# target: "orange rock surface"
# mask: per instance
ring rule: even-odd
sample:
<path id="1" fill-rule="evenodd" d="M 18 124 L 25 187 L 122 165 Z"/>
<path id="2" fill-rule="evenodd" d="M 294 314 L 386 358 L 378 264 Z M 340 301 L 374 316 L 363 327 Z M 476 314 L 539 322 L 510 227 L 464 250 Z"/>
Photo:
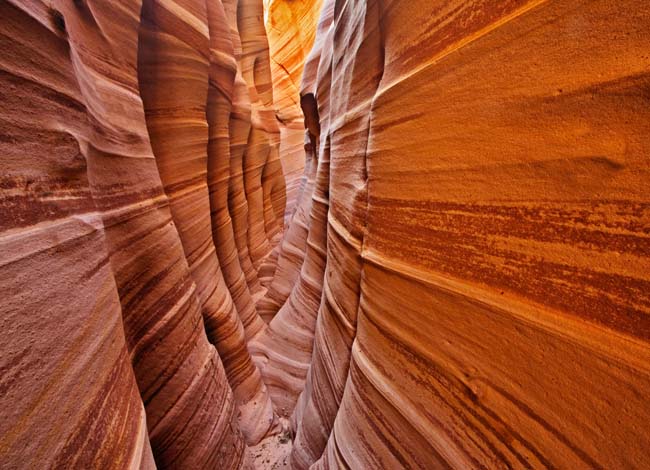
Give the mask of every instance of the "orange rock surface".
<path id="1" fill-rule="evenodd" d="M 324 469 L 569 469 L 643 470 L 650 467 L 650 144 L 650 53 L 650 6 L 638 0 L 507 0 L 116 0 L 0 0 L 0 322 L 0 468 L 215 469 L 263 468 Z"/>
<path id="2" fill-rule="evenodd" d="M 650 408 L 644 397 L 650 392 L 648 326 L 650 207 L 647 192 L 650 149 L 644 140 L 650 126 L 646 92 L 650 71 L 650 8 L 639 2 L 453 2 L 335 1 L 333 26 L 321 35 L 332 44 L 322 51 L 315 96 L 320 112 L 320 155 L 330 161 L 327 261 L 307 384 L 294 413 L 293 468 L 443 468 L 647 468 Z M 311 321 L 312 311 L 300 313 Z"/>
<path id="3" fill-rule="evenodd" d="M 305 154 L 303 148 L 304 131 L 302 111 L 300 105 L 300 86 L 305 62 L 312 48 L 316 35 L 316 27 L 322 6 L 323 0 L 298 1 L 268 0 L 265 11 L 266 15 L 266 27 L 270 50 L 270 61 L 274 87 L 274 104 L 281 134 L 280 153 L 287 186 L 287 218 L 292 216 L 300 191 L 300 180 L 305 164 Z"/>

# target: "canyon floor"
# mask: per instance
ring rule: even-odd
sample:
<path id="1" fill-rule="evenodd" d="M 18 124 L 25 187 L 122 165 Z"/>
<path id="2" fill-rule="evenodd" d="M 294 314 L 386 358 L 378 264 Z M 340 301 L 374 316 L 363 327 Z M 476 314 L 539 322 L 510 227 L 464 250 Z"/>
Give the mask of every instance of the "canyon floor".
<path id="1" fill-rule="evenodd" d="M 253 468 L 258 469 L 281 470 L 291 468 L 290 463 L 290 455 L 292 442 L 288 436 L 278 434 L 264 439 L 258 444 L 247 449 L 248 458 L 251 463 Z"/>

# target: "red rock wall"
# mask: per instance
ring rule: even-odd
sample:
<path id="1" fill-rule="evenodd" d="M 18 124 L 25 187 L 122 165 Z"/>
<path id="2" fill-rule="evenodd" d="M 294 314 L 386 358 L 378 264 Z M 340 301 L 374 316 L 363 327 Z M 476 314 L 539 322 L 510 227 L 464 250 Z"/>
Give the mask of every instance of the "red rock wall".
<path id="1" fill-rule="evenodd" d="M 249 442 L 257 442 L 263 437 L 273 420 L 273 410 L 259 372 L 248 353 L 243 324 L 222 273 L 213 240 L 210 199 L 208 187 L 208 148 L 215 159 L 219 156 L 209 143 L 211 113 L 217 113 L 219 104 L 209 91 L 211 82 L 216 87 L 217 75 L 210 77 L 210 32 L 208 14 L 218 15 L 206 3 L 201 0 L 179 5 L 189 16 L 171 16 L 163 3 L 145 1 L 140 39 L 139 62 L 140 87 L 151 141 L 165 191 L 169 198 L 172 214 L 180 236 L 201 305 L 208 337 L 216 347 L 222 360 L 239 409 L 241 429 Z M 227 33 L 213 29 L 214 47 L 218 46 L 217 38 Z M 222 10 L 221 19 L 214 17 L 213 26 L 224 25 L 225 15 Z M 177 24 L 181 21 L 203 20 L 200 29 L 188 22 Z M 206 115 L 207 103 L 212 106 Z"/>
<path id="2" fill-rule="evenodd" d="M 318 165 L 314 162 L 315 154 L 314 146 L 305 134 L 306 120 L 301 108 L 300 90 L 304 67 L 316 36 L 317 17 L 322 9 L 322 1 L 304 2 L 287 2 L 283 0 L 272 0 L 266 7 L 266 24 L 269 40 L 276 112 L 281 134 L 280 149 L 287 188 L 287 210 L 285 216 L 289 223 L 281 245 L 279 246 L 275 273 L 268 285 L 268 291 L 258 304 L 258 312 L 269 323 L 286 300 L 297 280 L 305 254 L 314 179 Z"/>
<path id="3" fill-rule="evenodd" d="M 0 61 L 0 115 L 2 170 L 0 283 L 2 290 L 0 377 L 0 461 L 4 468 L 37 467 L 59 467 L 108 468 L 112 463 L 127 468 L 154 468 L 144 409 L 133 372 L 102 217 L 93 200 L 90 165 L 86 158 L 96 146 L 109 150 L 112 140 L 91 112 L 92 98 L 84 93 L 82 74 L 95 73 L 76 52 L 75 40 L 81 26 L 73 21 L 65 25 L 61 11 L 38 4 L 27 15 L 21 6 L 2 2 L 0 6 L 0 46 L 3 52 Z M 130 135 L 137 150 L 138 132 Z"/>
<path id="4" fill-rule="evenodd" d="M 221 2 L 132 0 L 109 2 L 87 0 L 76 2 L 0 2 L 2 105 L 1 111 L 0 280 L 3 294 L 0 316 L 7 339 L 1 346 L 0 468 L 238 468 L 243 466 L 245 443 L 254 444 L 274 429 L 275 417 L 268 392 L 248 351 L 247 340 L 263 329 L 241 263 L 230 216 L 243 212 L 230 204 L 233 91 L 237 66 L 230 28 Z M 274 227 L 276 244 L 283 219 L 283 188 L 277 162 L 268 170 L 266 160 L 256 163 L 244 157 L 237 162 L 241 176 L 246 165 L 258 172 L 260 188 L 269 187 L 261 227 Z M 246 212 L 240 230 L 248 250 L 250 233 Z M 243 14 L 258 6 L 240 5 Z M 247 128 L 243 150 L 250 148 Z M 259 286 L 257 270 L 251 273 Z"/>
<path id="5" fill-rule="evenodd" d="M 640 2 L 413 2 L 348 0 L 327 3 L 334 10 L 332 26 L 319 31 L 314 52 L 323 44 L 315 80 L 302 88 L 303 99 L 314 92 L 320 117 L 319 166 L 329 160 L 328 208 L 326 218 L 312 218 L 301 279 L 269 328 L 272 333 L 288 311 L 296 317 L 281 324 L 299 325 L 290 349 L 311 352 L 304 388 L 292 415 L 295 436 L 291 460 L 293 468 L 642 468 L 649 466 L 650 407 L 644 397 L 650 392 L 648 326 L 650 206 L 646 189 L 649 173 L 647 88 L 650 78 L 650 9 Z M 321 296 L 301 293 L 308 280 L 322 276 L 317 250 L 327 250 Z M 303 382 L 293 383 L 278 373 L 290 395 L 289 404 Z M 327 241 L 320 239 L 327 219 Z M 318 179 L 313 202 L 319 201 Z M 313 330 L 313 344 L 305 338 Z"/>

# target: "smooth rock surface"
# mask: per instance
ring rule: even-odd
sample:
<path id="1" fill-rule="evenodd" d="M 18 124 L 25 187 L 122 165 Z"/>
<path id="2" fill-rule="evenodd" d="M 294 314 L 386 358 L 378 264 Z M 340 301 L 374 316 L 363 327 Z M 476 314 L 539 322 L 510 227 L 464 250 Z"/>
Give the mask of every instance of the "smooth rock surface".
<path id="1" fill-rule="evenodd" d="M 249 443 L 256 443 L 266 434 L 273 422 L 273 410 L 259 372 L 248 353 L 244 328 L 223 276 L 212 237 L 210 199 L 207 181 L 209 129 L 206 112 L 206 103 L 210 104 L 211 112 L 217 112 L 218 104 L 208 100 L 210 86 L 218 77 L 210 77 L 210 31 L 208 14 L 217 15 L 216 4 L 210 7 L 202 0 L 189 0 L 184 4 L 178 4 L 179 15 L 172 15 L 163 3 L 145 1 L 143 11 L 143 24 L 140 35 L 139 64 L 140 87 L 152 145 L 166 194 L 169 198 L 172 215 L 180 236 L 201 305 L 207 334 L 219 352 L 240 414 L 240 427 Z M 214 19 L 213 23 L 225 22 L 225 13 L 221 12 L 221 16 Z M 213 37 L 224 36 L 224 31 L 213 29 Z"/>
<path id="2" fill-rule="evenodd" d="M 262 327 L 240 266 L 231 226 L 228 233 L 230 170 L 230 105 L 236 65 L 230 29 L 220 2 L 88 1 L 75 2 L 0 2 L 2 37 L 2 164 L 0 268 L 2 290 L 1 321 L 8 340 L 2 342 L 2 420 L 0 467 L 155 468 L 239 468 L 245 464 L 244 441 L 256 443 L 273 428 L 275 416 L 265 387 L 248 351 L 242 321 L 254 316 Z"/>
<path id="3" fill-rule="evenodd" d="M 650 75 L 649 39 L 650 9 L 639 2 L 413 2 L 336 1 L 332 30 L 319 33 L 331 43 L 328 58 L 322 53 L 315 96 L 319 108 L 321 149 L 327 149 L 330 163 L 327 260 L 308 378 L 292 419 L 296 432 L 291 461 L 294 468 L 646 468 L 650 409 L 644 397 L 650 392 L 648 322 L 650 207 L 646 190 L 649 168 L 647 86 Z M 300 308 L 300 317 L 311 322 L 313 309 Z"/>

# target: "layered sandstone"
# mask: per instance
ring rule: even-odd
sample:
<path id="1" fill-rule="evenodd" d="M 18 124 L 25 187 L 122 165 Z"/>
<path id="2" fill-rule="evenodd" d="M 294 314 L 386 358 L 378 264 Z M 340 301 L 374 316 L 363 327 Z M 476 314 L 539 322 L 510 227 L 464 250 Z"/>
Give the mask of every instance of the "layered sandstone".
<path id="1" fill-rule="evenodd" d="M 219 87 L 217 72 L 210 75 L 212 51 L 227 34 L 223 6 L 218 4 L 190 0 L 178 6 L 192 16 L 170 16 L 165 4 L 145 1 L 143 7 L 138 66 L 141 92 L 151 141 L 163 184 L 197 291 L 208 336 L 219 352 L 241 414 L 240 425 L 249 442 L 257 442 L 268 430 L 273 421 L 272 406 L 258 370 L 248 353 L 244 327 L 223 275 L 213 240 L 210 199 L 208 184 L 208 149 L 213 159 L 219 159 L 218 150 L 209 145 L 212 124 L 222 104 L 214 94 L 223 94 Z M 179 25 L 178 21 L 191 21 L 201 20 L 202 29 L 191 28 L 189 23 Z M 232 81 L 232 73 L 222 79 Z"/>
<path id="2" fill-rule="evenodd" d="M 0 464 L 3 468 L 43 467 L 124 468 L 238 468 L 243 464 L 245 443 L 254 444 L 274 428 L 274 412 L 266 387 L 248 351 L 247 340 L 263 327 L 248 288 L 235 243 L 229 204 L 231 112 L 237 65 L 230 30 L 221 2 L 187 1 L 124 1 L 111 3 L 95 1 L 41 3 L 1 2 L 3 102 L 2 118 L 2 286 L 8 297 L 2 304 L 2 321 L 9 340 L 2 345 L 2 440 Z M 275 163 L 269 171 L 265 159 L 255 171 L 267 175 L 269 191 L 266 206 L 268 225 L 281 227 L 284 209 Z M 248 223 L 241 228 L 248 246 Z"/>
<path id="3" fill-rule="evenodd" d="M 3 107 L 3 179 L 3 254 L 3 274 L 10 301 L 3 304 L 3 323 L 11 341 L 3 344 L 3 381 L 8 393 L 3 395 L 2 466 L 7 468 L 42 467 L 124 468 L 151 467 L 165 467 L 225 464 L 234 468 L 242 461 L 244 444 L 236 425 L 231 393 L 218 355 L 206 338 L 197 297 L 152 154 L 142 103 L 138 95 L 137 52 L 140 5 L 129 2 L 111 5 L 100 3 L 12 6 L 2 2 L 4 56 L 2 66 L 7 107 Z"/>
<path id="4" fill-rule="evenodd" d="M 0 302 L 0 468 L 263 468 L 285 464 L 295 469 L 355 468 L 510 468 L 643 469 L 650 466 L 650 320 L 649 165 L 650 7 L 637 0 L 609 1 L 185 0 L 0 1 L 0 284 L 4 295 Z"/>
<path id="5" fill-rule="evenodd" d="M 315 113 L 312 101 L 306 115 L 302 108 L 305 104 L 300 96 L 300 84 L 304 73 L 308 68 L 309 50 L 313 47 L 314 51 L 320 50 L 320 45 L 313 46 L 316 35 L 316 15 L 321 9 L 321 1 L 290 4 L 283 1 L 272 1 L 267 7 L 267 27 L 271 49 L 271 60 L 274 83 L 276 114 L 280 123 L 282 160 L 287 186 L 288 214 L 289 226 L 279 247 L 276 269 L 265 296 L 258 304 L 258 312 L 269 323 L 286 301 L 298 277 L 305 255 L 314 182 L 318 165 L 316 157 L 316 143 L 305 133 L 310 121 L 317 124 L 318 118 L 308 115 Z M 312 53 L 312 72 L 316 71 L 317 53 Z M 302 177 L 294 184 L 295 174 L 302 170 Z"/>
<path id="6" fill-rule="evenodd" d="M 321 54 L 317 84 L 303 93 L 314 90 L 321 121 L 319 158 L 329 158 L 329 207 L 327 222 L 327 260 L 307 382 L 294 413 L 295 437 L 291 463 L 299 468 L 646 468 L 650 409 L 644 397 L 650 390 L 648 329 L 649 256 L 648 147 L 643 136 L 649 131 L 646 90 L 650 74 L 649 40 L 650 8 L 638 2 L 449 2 L 347 1 L 335 3 L 333 25 L 319 35 L 330 44 Z M 314 310 L 302 308 L 301 318 L 311 324 Z"/>

